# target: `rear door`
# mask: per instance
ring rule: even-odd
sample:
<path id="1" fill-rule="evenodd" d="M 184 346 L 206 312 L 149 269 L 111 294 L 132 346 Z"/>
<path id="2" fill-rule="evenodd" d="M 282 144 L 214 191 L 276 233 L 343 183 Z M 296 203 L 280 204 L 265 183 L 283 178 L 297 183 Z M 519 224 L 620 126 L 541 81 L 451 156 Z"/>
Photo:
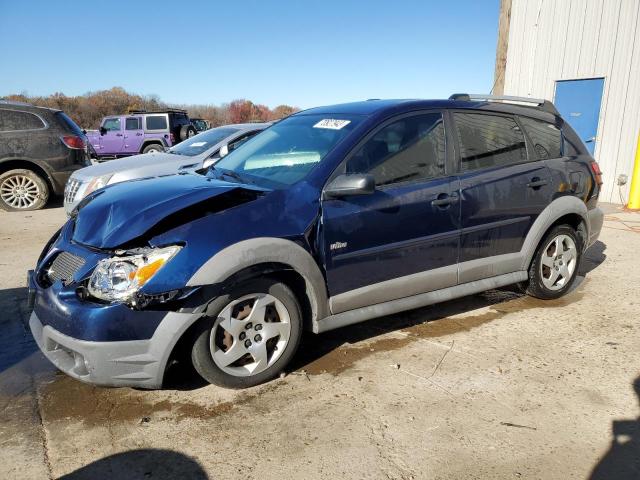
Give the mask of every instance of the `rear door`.
<path id="1" fill-rule="evenodd" d="M 457 269 L 459 202 L 457 202 L 458 179 L 449 175 L 446 165 L 445 131 L 442 113 L 432 111 L 399 117 L 384 124 L 366 138 L 347 159 L 338 173 L 369 173 L 377 180 L 375 194 L 324 200 L 322 208 L 323 245 L 332 313 L 339 312 L 451 286 L 457 282 Z"/>
<path id="2" fill-rule="evenodd" d="M 102 155 L 113 155 L 122 153 L 124 144 L 123 123 L 121 117 L 110 117 L 103 120 L 102 129 L 100 137 L 100 149 L 99 153 Z"/>
<path id="3" fill-rule="evenodd" d="M 513 116 L 494 113 L 480 113 L 476 111 L 457 111 L 452 113 L 455 126 L 455 136 L 457 144 L 461 203 L 461 225 L 459 283 L 465 283 L 514 271 L 519 268 L 519 260 L 515 254 L 520 251 L 525 238 L 535 219 L 550 202 L 552 190 L 549 171 L 544 161 L 528 151 L 526 138 L 521 126 Z"/>
<path id="4" fill-rule="evenodd" d="M 142 125 L 142 117 L 125 117 L 124 144 L 123 150 L 127 153 L 139 153 L 141 149 L 144 136 Z"/>

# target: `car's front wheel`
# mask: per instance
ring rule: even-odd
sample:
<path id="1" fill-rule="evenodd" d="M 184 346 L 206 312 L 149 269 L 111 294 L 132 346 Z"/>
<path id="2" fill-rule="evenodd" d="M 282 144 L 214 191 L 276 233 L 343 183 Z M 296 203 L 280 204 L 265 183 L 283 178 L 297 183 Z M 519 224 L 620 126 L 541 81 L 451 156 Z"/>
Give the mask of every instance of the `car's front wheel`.
<path id="1" fill-rule="evenodd" d="M 570 289 L 576 278 L 581 259 L 582 245 L 581 239 L 573 228 L 567 225 L 559 225 L 550 230 L 539 245 L 529 270 L 529 281 L 525 292 L 535 297 L 543 299 L 554 299 L 563 295 Z"/>
<path id="2" fill-rule="evenodd" d="M 209 306 L 207 316 L 197 334 L 192 350 L 192 362 L 197 372 L 207 381 L 218 386 L 233 388 L 245 388 L 265 382 L 277 376 L 286 366 L 294 355 L 299 345 L 302 331 L 302 318 L 299 304 L 294 294 L 287 285 L 272 279 L 255 279 L 239 285 L 226 294 L 215 299 Z"/>

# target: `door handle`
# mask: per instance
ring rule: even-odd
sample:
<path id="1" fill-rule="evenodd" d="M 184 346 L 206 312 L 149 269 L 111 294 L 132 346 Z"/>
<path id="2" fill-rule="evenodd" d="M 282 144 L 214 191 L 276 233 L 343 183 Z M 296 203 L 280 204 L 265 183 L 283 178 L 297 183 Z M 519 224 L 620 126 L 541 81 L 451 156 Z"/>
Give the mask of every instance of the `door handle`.
<path id="1" fill-rule="evenodd" d="M 117 133 L 116 136 L 121 137 L 124 135 L 121 133 Z"/>
<path id="2" fill-rule="evenodd" d="M 527 183 L 527 187 L 535 189 L 539 188 L 545 185 L 547 185 L 547 180 L 541 179 L 537 177 L 533 177 L 529 183 Z"/>
<path id="3" fill-rule="evenodd" d="M 446 193 L 440 193 L 431 203 L 432 205 L 438 207 L 447 207 L 454 203 L 458 201 L 458 196 L 455 194 L 450 195 Z"/>
<path id="4" fill-rule="evenodd" d="M 136 136 L 142 136 L 142 133 L 138 133 L 140 132 L 136 133 Z"/>

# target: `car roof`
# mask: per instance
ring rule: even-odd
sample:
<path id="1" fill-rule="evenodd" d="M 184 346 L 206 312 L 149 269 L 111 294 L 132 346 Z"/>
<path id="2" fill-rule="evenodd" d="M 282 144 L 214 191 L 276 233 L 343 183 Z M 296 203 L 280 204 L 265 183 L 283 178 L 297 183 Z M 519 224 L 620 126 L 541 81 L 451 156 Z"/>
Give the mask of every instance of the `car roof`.
<path id="1" fill-rule="evenodd" d="M 440 99 L 372 99 L 369 100 L 311 108 L 297 113 L 294 115 L 313 115 L 320 114 L 324 115 L 335 114 L 358 115 L 368 116 L 375 115 L 383 116 L 416 110 L 431 109 L 467 109 L 500 112 L 549 119 L 555 116 L 539 108 L 511 103 L 504 103 L 484 101 Z"/>
<path id="2" fill-rule="evenodd" d="M 62 110 L 58 109 L 52 108 L 47 107 L 39 106 L 24 102 L 15 101 L 9 100 L 0 100 L 0 108 L 5 107 L 16 109 L 14 108 L 22 109 L 26 111 L 35 110 L 44 110 L 52 112 L 58 112 Z"/>

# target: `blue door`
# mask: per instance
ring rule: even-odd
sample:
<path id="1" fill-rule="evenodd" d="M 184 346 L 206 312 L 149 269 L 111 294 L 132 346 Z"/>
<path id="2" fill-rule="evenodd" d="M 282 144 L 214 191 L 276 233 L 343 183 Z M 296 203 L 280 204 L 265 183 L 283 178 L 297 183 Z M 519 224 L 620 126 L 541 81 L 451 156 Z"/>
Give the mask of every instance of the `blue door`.
<path id="1" fill-rule="evenodd" d="M 555 105 L 562 116 L 570 124 L 585 143 L 590 153 L 594 154 L 604 81 L 603 77 L 595 79 L 556 81 Z"/>
<path id="2" fill-rule="evenodd" d="M 323 200 L 322 210 L 322 239 L 332 313 L 344 311 L 452 286 L 457 283 L 457 265 L 459 230 L 459 185 L 456 177 L 447 175 L 445 165 L 446 157 L 444 121 L 441 112 L 411 113 L 385 123 L 370 135 L 368 139 L 343 165 L 340 173 L 372 174 L 376 182 L 376 190 L 374 194 Z"/>

